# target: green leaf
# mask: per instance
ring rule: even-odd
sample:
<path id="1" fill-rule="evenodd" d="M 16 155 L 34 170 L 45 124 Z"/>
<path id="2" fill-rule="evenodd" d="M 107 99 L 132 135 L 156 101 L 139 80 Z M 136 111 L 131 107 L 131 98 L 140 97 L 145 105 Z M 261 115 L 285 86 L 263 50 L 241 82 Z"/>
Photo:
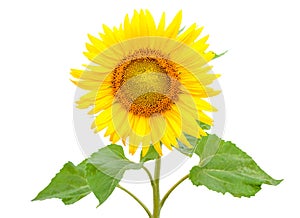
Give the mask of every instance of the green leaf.
<path id="1" fill-rule="evenodd" d="M 140 158 L 140 162 L 144 162 L 142 163 L 152 160 L 154 160 L 160 157 L 160 156 L 156 150 L 155 149 L 153 145 L 150 145 L 150 147 L 147 153 L 144 157 L 142 157 L 142 153 L 141 151 Z"/>
<path id="2" fill-rule="evenodd" d="M 95 166 L 91 164 L 87 164 L 86 170 L 87 172 L 87 177 L 88 183 L 91 189 L 96 197 L 99 201 L 99 206 L 110 196 L 120 181 L 120 180 L 121 179 L 112 177 L 98 170 Z"/>
<path id="3" fill-rule="evenodd" d="M 99 206 L 109 197 L 116 187 L 122 178 L 126 170 L 133 169 L 141 169 L 143 163 L 135 163 L 129 160 L 125 157 L 124 152 L 122 146 L 113 144 L 100 149 L 98 152 L 93 153 L 88 160 L 87 169 L 86 167 L 87 173 L 87 180 L 90 187 L 92 191 L 95 195 L 99 201 Z"/>
<path id="4" fill-rule="evenodd" d="M 194 185 L 198 186 L 200 185 L 204 185 L 211 190 L 223 193 L 224 195 L 227 191 L 234 196 L 239 197 L 243 196 L 247 197 L 254 196 L 261 188 L 261 184 L 277 185 L 283 180 L 276 180 L 267 174 L 255 163 L 253 159 L 240 149 L 236 147 L 236 145 L 229 141 L 225 142 L 215 135 L 210 135 L 199 139 L 195 152 L 200 158 L 200 162 L 198 166 L 194 166 L 190 172 L 190 179 Z"/>
<path id="5" fill-rule="evenodd" d="M 201 166 L 205 166 L 214 156 L 218 150 L 220 145 L 221 139 L 215 135 L 209 135 L 204 137 L 203 137 L 200 139 L 198 141 L 194 152 L 200 157 L 200 161 L 199 165 Z"/>
<path id="6" fill-rule="evenodd" d="M 32 201 L 38 200 L 42 200 L 54 198 L 58 198 L 62 200 L 66 205 L 75 203 L 76 202 L 90 193 L 91 191 L 87 183 L 85 176 L 85 165 L 86 161 L 84 161 L 77 166 L 70 162 L 66 163 L 60 171 L 51 181 L 49 185 L 36 196 Z"/>
<path id="7" fill-rule="evenodd" d="M 121 179 L 125 171 L 129 169 L 139 169 L 143 166 L 142 165 L 141 163 L 135 163 L 127 159 L 124 154 L 123 147 L 119 145 L 113 144 L 107 146 L 92 154 L 90 158 L 88 160 L 89 163 L 93 164 L 96 168 L 102 172 L 107 174 L 113 177 L 117 177 Z"/>

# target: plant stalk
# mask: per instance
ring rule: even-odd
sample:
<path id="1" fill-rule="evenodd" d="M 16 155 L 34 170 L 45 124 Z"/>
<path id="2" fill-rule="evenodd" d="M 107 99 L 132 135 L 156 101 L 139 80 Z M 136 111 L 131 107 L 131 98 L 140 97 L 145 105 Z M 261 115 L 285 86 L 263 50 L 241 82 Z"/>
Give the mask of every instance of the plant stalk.
<path id="1" fill-rule="evenodd" d="M 170 189 L 164 196 L 162 199 L 161 203 L 160 204 L 160 208 L 162 208 L 165 202 L 171 193 L 184 181 L 189 178 L 189 174 L 187 174 L 187 175 L 180 179 L 177 183 L 173 185 Z"/>
<path id="2" fill-rule="evenodd" d="M 161 162 L 161 158 L 159 158 L 155 160 L 155 166 L 153 186 L 153 214 L 152 218 L 159 218 L 160 216 L 160 208 L 161 210 L 160 203 L 160 191 L 159 186 L 160 178 Z"/>
<path id="3" fill-rule="evenodd" d="M 117 187 L 122 190 L 128 194 L 140 204 L 148 215 L 150 217 L 148 218 L 152 218 L 152 215 L 150 211 L 144 203 L 132 193 L 128 190 L 120 185 L 117 186 Z"/>

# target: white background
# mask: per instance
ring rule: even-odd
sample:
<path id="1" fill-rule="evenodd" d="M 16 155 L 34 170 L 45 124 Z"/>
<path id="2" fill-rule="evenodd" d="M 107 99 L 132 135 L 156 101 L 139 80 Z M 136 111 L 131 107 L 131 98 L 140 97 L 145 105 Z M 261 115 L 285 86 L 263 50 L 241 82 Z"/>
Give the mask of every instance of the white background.
<path id="1" fill-rule="evenodd" d="M 114 1 L 32 1 L 0 1 L 0 11 L 1 111 L 0 115 L 1 141 L 0 217 L 105 217 L 146 217 L 144 211 L 124 193 L 118 190 L 97 210 L 97 199 L 92 194 L 72 206 L 65 206 L 57 199 L 34 203 L 30 201 L 50 180 L 67 160 L 78 164 L 83 158 L 73 131 L 72 114 L 72 107 L 75 88 L 69 81 L 69 69 L 78 67 L 87 62 L 82 53 L 85 49 L 84 44 L 87 40 L 87 33 L 95 34 L 100 31 L 103 23 L 110 25 L 120 25 L 126 12 L 132 14 L 133 9 L 149 8 L 157 19 L 162 11 L 166 11 L 169 21 L 179 9 L 183 9 L 183 25 L 188 25 L 194 22 L 205 26 L 205 33 L 210 35 L 210 48 L 217 52 L 229 50 L 228 54 L 214 62 L 214 71 L 223 75 L 219 81 L 222 87 L 226 105 L 226 128 L 223 137 L 227 140 L 231 140 L 253 157 L 264 170 L 277 179 L 285 179 L 278 187 L 264 185 L 262 191 L 252 198 L 234 198 L 228 194 L 224 195 L 209 191 L 204 187 L 195 187 L 187 180 L 172 194 L 163 209 L 161 217 L 227 217 L 234 218 L 271 217 L 276 218 L 283 217 L 294 218 L 300 216 L 299 207 L 300 190 L 299 159 L 299 111 L 299 55 L 299 7 L 296 0 L 276 1 L 237 1 L 230 0 L 210 1 Z M 146 184 L 140 185 L 124 184 L 151 206 L 151 195 L 150 186 Z M 186 173 L 191 163 L 187 163 L 182 169 L 162 181 L 163 193 L 177 179 Z"/>

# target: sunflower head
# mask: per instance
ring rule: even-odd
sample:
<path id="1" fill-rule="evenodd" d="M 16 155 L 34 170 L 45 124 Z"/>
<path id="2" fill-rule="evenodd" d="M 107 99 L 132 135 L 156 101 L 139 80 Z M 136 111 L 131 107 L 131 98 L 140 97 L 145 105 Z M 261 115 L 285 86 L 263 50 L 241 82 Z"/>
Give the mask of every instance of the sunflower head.
<path id="1" fill-rule="evenodd" d="M 118 27 L 110 28 L 103 24 L 103 32 L 97 37 L 89 35 L 90 43 L 86 44 L 87 50 L 84 54 L 91 61 L 91 65 L 84 65 L 86 69 L 82 70 L 71 69 L 72 80 L 77 86 L 89 91 L 77 101 L 78 108 L 91 108 L 89 114 L 96 115 L 92 127 L 96 133 L 105 129 L 104 136 L 109 136 L 111 141 L 115 143 L 120 140 L 125 144 L 129 144 L 129 150 L 133 155 L 138 147 L 142 147 L 142 156 L 147 153 L 151 144 L 157 151 L 162 156 L 162 144 L 170 149 L 177 147 L 179 142 L 187 146 L 192 147 L 185 135 L 190 135 L 198 138 L 206 134 L 198 124 L 198 120 L 211 126 L 213 123 L 212 119 L 206 115 L 205 111 L 211 112 L 217 110 L 204 99 L 219 93 L 208 86 L 219 76 L 211 73 L 211 68 L 207 63 L 214 58 L 215 53 L 206 51 L 209 46 L 206 42 L 208 37 L 199 37 L 203 28 L 198 28 L 195 23 L 184 31 L 180 31 L 182 13 L 180 11 L 168 26 L 165 22 L 165 14 L 163 13 L 157 26 L 151 14 L 148 10 L 135 11 L 131 19 L 126 15 L 123 23 Z"/>

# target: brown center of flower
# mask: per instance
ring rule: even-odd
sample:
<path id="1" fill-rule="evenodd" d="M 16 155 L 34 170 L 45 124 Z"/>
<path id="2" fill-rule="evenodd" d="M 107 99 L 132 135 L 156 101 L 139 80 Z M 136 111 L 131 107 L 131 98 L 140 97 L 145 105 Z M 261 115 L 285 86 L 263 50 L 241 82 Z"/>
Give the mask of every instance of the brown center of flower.
<path id="1" fill-rule="evenodd" d="M 125 59 L 114 69 L 113 74 L 112 86 L 115 97 L 126 109 L 135 115 L 149 117 L 156 113 L 162 113 L 170 109 L 178 97 L 179 89 L 179 81 L 178 83 L 179 75 L 175 63 L 172 62 L 164 57 L 158 56 L 155 52 L 154 54 L 145 56 L 148 51 L 140 51 L 136 54 L 132 54 L 129 58 Z"/>

